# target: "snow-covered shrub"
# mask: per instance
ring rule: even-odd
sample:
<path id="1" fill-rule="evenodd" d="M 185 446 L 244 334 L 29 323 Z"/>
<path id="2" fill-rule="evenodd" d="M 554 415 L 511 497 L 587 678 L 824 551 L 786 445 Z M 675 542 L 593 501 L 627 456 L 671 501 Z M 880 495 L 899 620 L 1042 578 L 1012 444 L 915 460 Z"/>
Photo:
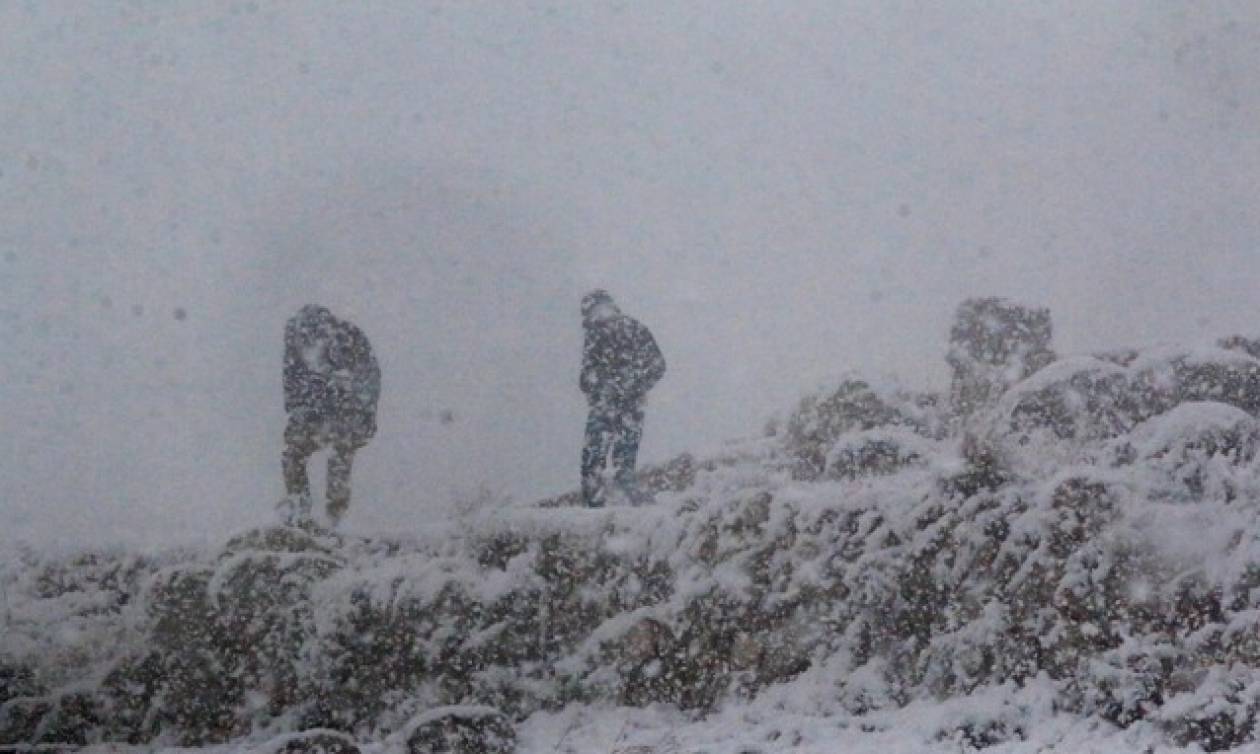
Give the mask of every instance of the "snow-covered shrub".
<path id="1" fill-rule="evenodd" d="M 939 444 L 915 432 L 899 427 L 882 427 L 876 429 L 854 432 L 842 436 L 828 453 L 825 471 L 826 477 L 834 479 L 855 479 L 863 476 L 892 474 L 914 465 L 925 466 L 931 458 L 939 453 Z"/>
<path id="2" fill-rule="evenodd" d="M 637 706 L 666 701 L 678 697 L 672 679 L 665 670 L 672 658 L 677 639 L 666 624 L 653 618 L 644 618 L 636 623 L 611 646 L 609 658 L 615 667 L 621 683 L 620 703 Z"/>
<path id="3" fill-rule="evenodd" d="M 1260 449 L 1260 422 L 1243 410 L 1221 403 L 1196 401 L 1182 404 L 1137 426 L 1117 449 L 1118 461 L 1132 463 L 1149 470 L 1155 479 L 1147 478 L 1148 486 L 1147 494 L 1153 499 L 1170 499 L 1183 501 L 1216 500 L 1231 502 L 1243 491 L 1256 492 L 1254 474 L 1250 468 Z"/>
<path id="4" fill-rule="evenodd" d="M 34 673 L 30 667 L 7 658 L 0 657 L 0 706 L 14 698 L 37 696 L 43 691 L 35 681 Z"/>
<path id="5" fill-rule="evenodd" d="M 1173 696 L 1153 712 L 1153 718 L 1167 729 L 1174 740 L 1181 745 L 1198 744 L 1208 751 L 1221 751 L 1230 750 L 1255 740 L 1257 720 L 1260 716 L 1260 672 L 1254 668 L 1230 668 L 1218 666 L 1209 669 L 1196 689 L 1191 693 Z"/>
<path id="6" fill-rule="evenodd" d="M 448 752 L 452 754 L 512 754 L 516 746 L 515 729 L 503 714 L 492 708 L 481 706 L 451 706 L 431 710 L 410 721 L 398 737 L 404 741 L 408 754 L 428 754 L 432 752 Z"/>
<path id="7" fill-rule="evenodd" d="M 60 744 L 85 745 L 96 742 L 102 738 L 101 729 L 104 722 L 100 705 L 94 695 L 87 691 L 71 691 L 59 694 L 51 699 L 48 707 L 40 717 L 38 724 L 28 740 Z"/>
<path id="8" fill-rule="evenodd" d="M 9 743 L 35 743 L 47 740 L 43 734 L 46 729 L 41 729 L 41 722 L 53 709 L 53 702 L 47 698 L 25 697 L 19 697 L 6 701 L 0 708 L 0 742 Z"/>
<path id="9" fill-rule="evenodd" d="M 303 689 L 296 670 L 306 637 L 311 633 L 311 586 L 342 566 L 327 546 L 296 530 L 278 529 L 248 533 L 229 544 L 214 564 L 182 564 L 159 570 L 151 577 L 145 597 L 147 642 L 115 663 L 99 686 L 98 697 L 109 718 L 112 736 L 132 740 L 147 740 L 161 731 L 190 744 L 230 740 L 251 730 L 253 725 L 294 708 Z"/>
<path id="10" fill-rule="evenodd" d="M 1096 357 L 1073 357 L 1056 362 L 1011 388 L 991 410 L 981 413 L 970 426 L 1004 467 L 1033 477 L 1052 473 L 1055 468 L 1097 460 L 1097 444 L 1125 436 L 1142 423 L 1184 405 L 1205 402 L 1229 405 L 1254 416 L 1260 411 L 1260 362 L 1246 355 L 1220 350 L 1157 349 L 1139 354 L 1124 364 Z"/>
<path id="11" fill-rule="evenodd" d="M 429 665 L 422 649 L 422 635 L 433 619 L 414 604 L 379 606 L 364 592 L 353 590 L 331 610 L 332 605 L 322 602 L 314 637 L 308 637 L 304 652 L 305 664 L 304 683 L 306 687 L 299 717 L 304 726 L 320 726 L 353 731 L 365 727 L 374 727 L 394 706 L 421 687 L 429 677 Z M 327 593 L 327 584 L 320 592 Z"/>
<path id="12" fill-rule="evenodd" d="M 287 731 L 329 729 L 403 749 L 425 715 L 438 708 L 490 707 L 509 724 L 581 703 L 670 704 L 699 717 L 735 704 L 777 715 L 779 704 L 868 721 L 926 700 L 945 700 L 926 746 L 982 746 L 1020 739 L 1049 708 L 1117 727 L 1136 725 L 1214 749 L 1253 739 L 1260 643 L 1260 500 L 1255 470 L 1260 428 L 1250 411 L 1252 358 L 1235 352 L 1163 350 L 1112 359 L 1074 358 L 1043 368 L 950 434 L 932 401 L 855 381 L 803 405 L 782 432 L 730 447 L 712 459 L 681 458 L 663 468 L 655 506 L 589 511 L 487 500 L 414 537 L 371 541 L 276 528 L 247 532 L 218 550 L 133 559 L 119 554 L 70 559 L 16 557 L 0 572 L 8 611 L 0 657 L 0 742 L 164 741 L 195 744 L 245 738 L 265 746 Z"/>
<path id="13" fill-rule="evenodd" d="M 116 740 L 127 736 L 116 734 L 106 708 L 91 688 L 99 672 L 141 641 L 133 629 L 136 615 L 142 611 L 143 584 L 159 560 L 115 551 L 88 552 L 62 558 L 41 556 L 22 549 L 10 563 L 0 562 L 0 593 L 4 598 L 4 626 L 0 656 L 0 743 L 82 744 L 104 739 Z"/>
<path id="14" fill-rule="evenodd" d="M 1129 365 L 1132 392 L 1140 408 L 1142 419 L 1167 411 L 1182 403 L 1198 401 L 1219 402 L 1234 406 L 1254 415 L 1260 412 L 1260 361 L 1244 352 L 1212 348 L 1195 349 L 1173 348 L 1159 348 L 1143 353 Z"/>
<path id="15" fill-rule="evenodd" d="M 1223 349 L 1228 350 L 1240 351 L 1254 358 L 1260 359 L 1260 339 L 1247 337 L 1242 335 L 1234 335 L 1222 338 L 1217 342 L 1217 346 Z"/>
<path id="16" fill-rule="evenodd" d="M 883 428 L 900 427 L 927 436 L 937 436 L 942 431 L 935 396 L 917 395 L 893 386 L 876 387 L 866 380 L 851 378 L 845 380 L 833 391 L 808 396 L 802 400 L 787 421 L 784 432 L 786 448 L 795 478 L 806 480 L 818 479 L 826 471 L 829 454 L 837 441 L 847 433 Z"/>
<path id="17" fill-rule="evenodd" d="M 1075 441 L 1079 444 L 1111 438 L 1129 430 L 1137 420 L 1138 411 L 1129 394 L 1129 378 L 1125 369 L 1109 362 L 1089 357 L 1075 357 L 1056 362 L 1029 379 L 1018 384 L 1002 397 L 996 412 L 1003 425 L 998 429 L 1014 443 L 1024 446 L 1046 439 Z"/>
<path id="18" fill-rule="evenodd" d="M 295 733 L 282 734 L 251 750 L 248 754 L 360 754 L 360 748 L 352 737 L 338 731 L 322 729 L 313 729 Z"/>

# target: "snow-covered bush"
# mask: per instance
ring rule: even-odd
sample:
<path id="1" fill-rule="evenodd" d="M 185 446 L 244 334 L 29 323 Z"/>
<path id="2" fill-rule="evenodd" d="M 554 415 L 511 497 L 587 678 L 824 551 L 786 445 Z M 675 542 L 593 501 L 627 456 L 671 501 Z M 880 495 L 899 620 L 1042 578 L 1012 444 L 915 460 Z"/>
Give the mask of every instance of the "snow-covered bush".
<path id="1" fill-rule="evenodd" d="M 1260 423 L 1250 414 L 1226 404 L 1211 402 L 1188 402 L 1138 425 L 1117 447 L 1117 462 L 1139 464 L 1159 477 L 1147 494 L 1153 499 L 1169 499 L 1186 501 L 1211 500 L 1231 501 L 1246 492 L 1255 493 L 1254 476 L 1248 467 L 1255 461 L 1260 445 Z"/>
<path id="2" fill-rule="evenodd" d="M 313 729 L 294 733 L 282 734 L 251 750 L 249 754 L 359 754 L 360 748 L 352 737 L 337 731 L 322 729 Z"/>
<path id="3" fill-rule="evenodd" d="M 1242 353 L 1215 350 L 1142 352 L 1122 359 L 1075 358 L 1044 367 L 952 432 L 933 401 L 856 380 L 802 405 L 781 433 L 737 445 L 708 460 L 684 457 L 661 467 L 656 506 L 595 511 L 486 500 L 416 538 L 372 541 L 279 528 L 248 532 L 212 552 L 178 552 L 142 557 L 113 553 L 58 559 L 22 553 L 0 572 L 8 607 L 0 660 L 0 741 L 71 744 L 107 740 L 196 744 L 246 738 L 264 747 L 295 731 L 334 730 L 329 747 L 387 739 L 406 749 L 429 714 L 441 735 L 471 741 L 480 733 L 432 710 L 476 710 L 496 729 L 580 703 L 667 704 L 705 715 L 732 705 L 808 706 L 812 714 L 876 717 L 909 705 L 944 700 L 932 744 L 979 747 L 1025 737 L 1036 717 L 1056 710 L 1115 727 L 1143 725 L 1173 740 L 1219 750 L 1252 739 L 1260 701 L 1260 511 L 1256 461 L 1260 437 L 1251 382 L 1260 363 Z M 974 699 L 1003 699 L 982 710 Z"/>
<path id="4" fill-rule="evenodd" d="M 827 471 L 829 455 L 836 442 L 846 434 L 882 428 L 901 428 L 928 437 L 937 437 L 944 433 L 936 396 L 916 394 L 893 385 L 882 385 L 858 378 L 847 378 L 834 391 L 826 391 L 805 397 L 788 419 L 784 428 L 785 448 L 792 464 L 793 475 L 800 480 L 816 480 Z"/>
<path id="5" fill-rule="evenodd" d="M 1223 338 L 1217 342 L 1217 346 L 1223 349 L 1241 351 L 1254 358 L 1260 359 L 1260 339 L 1247 337 L 1242 335 L 1236 335 Z"/>
<path id="6" fill-rule="evenodd" d="M 941 452 L 939 444 L 915 432 L 899 427 L 887 427 L 843 434 L 828 453 L 825 470 L 826 476 L 833 479 L 855 479 L 865 476 L 894 474 L 910 466 L 926 466 L 929 460 Z"/>
<path id="7" fill-rule="evenodd" d="M 502 714 L 493 708 L 473 706 L 460 707 L 456 706 L 434 709 L 410 721 L 398 737 L 404 741 L 409 754 L 428 754 L 432 752 L 447 752 L 451 754 L 510 754 L 515 751 L 516 735 L 510 723 Z"/>

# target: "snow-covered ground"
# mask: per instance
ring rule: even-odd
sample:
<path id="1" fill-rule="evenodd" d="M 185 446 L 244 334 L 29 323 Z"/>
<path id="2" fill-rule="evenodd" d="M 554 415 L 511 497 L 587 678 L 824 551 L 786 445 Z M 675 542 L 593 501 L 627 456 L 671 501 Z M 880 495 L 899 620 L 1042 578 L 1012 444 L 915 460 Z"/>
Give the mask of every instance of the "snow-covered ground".
<path id="1" fill-rule="evenodd" d="M 606 754 L 745 754 L 798 751 L 802 754 L 914 754 L 976 751 L 976 747 L 960 737 L 939 737 L 937 733 L 969 714 L 985 714 L 995 706 L 1027 704 L 1028 728 L 1021 740 L 998 743 L 984 750 L 996 754 L 1029 754 L 1049 751 L 1084 754 L 1137 754 L 1196 751 L 1200 748 L 1168 746 L 1155 731 L 1139 729 L 1120 730 L 1098 722 L 1052 713 L 1046 699 L 1013 699 L 1005 689 L 945 703 L 915 703 L 905 709 L 861 719 L 800 714 L 772 705 L 734 705 L 707 719 L 697 722 L 669 709 L 606 709 L 576 708 L 557 714 L 538 714 L 521 727 L 521 754 Z"/>
<path id="2" fill-rule="evenodd" d="M 966 700 L 943 703 L 917 703 L 903 710 L 860 720 L 834 716 L 810 716 L 779 710 L 734 705 L 706 719 L 697 720 L 667 707 L 644 708 L 575 706 L 558 713 L 537 713 L 519 725 L 518 754 L 770 754 L 780 752 L 802 754 L 960 754 L 979 750 L 961 738 L 938 738 L 935 733 L 963 714 L 1013 702 L 1003 689 Z M 1042 709 L 1030 717 L 1031 725 L 1021 740 L 998 743 L 983 750 L 992 754 L 1189 754 L 1203 751 L 1198 745 L 1182 747 L 1167 744 L 1157 732 L 1143 726 L 1122 730 L 1100 723 Z M 219 754 L 247 754 L 270 749 L 265 742 L 188 748 L 169 746 L 132 747 L 119 745 L 86 747 L 82 754 L 127 754 L 131 752 Z M 404 754 L 406 747 L 397 741 L 362 745 L 363 754 Z M 1247 745 L 1234 749 L 1239 752 L 1260 751 L 1260 745 Z"/>
<path id="3" fill-rule="evenodd" d="M 278 736 L 329 727 L 353 733 L 365 751 L 401 751 L 409 724 L 443 705 L 489 705 L 514 720 L 521 752 L 708 752 L 1133 751 L 1249 746 L 1260 700 L 1260 428 L 1253 414 L 1260 395 L 1260 362 L 1238 352 L 1165 350 L 1125 362 L 1069 358 L 1014 386 L 999 402 L 961 417 L 937 397 L 854 380 L 801 406 L 761 437 L 731 443 L 705 459 L 684 458 L 645 474 L 657 505 L 590 510 L 549 501 L 525 505 L 484 496 L 415 537 L 314 534 L 282 527 L 247 531 L 218 547 L 157 552 L 46 553 L 28 549 L 8 553 L 1 573 L 5 630 L 0 649 L 6 687 L 0 730 L 10 741 L 81 742 L 118 740 L 263 750 Z"/>

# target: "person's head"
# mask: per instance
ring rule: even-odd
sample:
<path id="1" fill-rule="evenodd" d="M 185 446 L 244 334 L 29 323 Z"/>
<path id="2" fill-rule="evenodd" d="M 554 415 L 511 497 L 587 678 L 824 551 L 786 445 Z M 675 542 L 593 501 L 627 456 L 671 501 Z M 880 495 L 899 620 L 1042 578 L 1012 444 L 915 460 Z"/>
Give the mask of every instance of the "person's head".
<path id="1" fill-rule="evenodd" d="M 610 294 L 605 289 L 595 289 L 585 295 L 581 302 L 581 312 L 584 323 L 594 322 L 606 319 L 619 313 L 618 309 Z"/>
<path id="2" fill-rule="evenodd" d="M 306 343 L 326 339 L 329 335 L 335 319 L 331 312 L 323 306 L 313 304 L 309 304 L 302 307 L 297 314 L 298 331 L 301 338 Z"/>

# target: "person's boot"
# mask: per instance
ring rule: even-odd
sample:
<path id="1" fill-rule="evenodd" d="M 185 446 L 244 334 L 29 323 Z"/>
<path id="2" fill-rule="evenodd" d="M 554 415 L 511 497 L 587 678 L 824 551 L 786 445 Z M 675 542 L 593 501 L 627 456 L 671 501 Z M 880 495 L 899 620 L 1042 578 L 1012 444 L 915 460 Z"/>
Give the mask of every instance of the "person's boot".
<path id="1" fill-rule="evenodd" d="M 582 492 L 584 503 L 591 508 L 600 508 L 604 506 L 605 502 L 605 487 L 601 476 L 597 475 L 586 477 L 582 479 Z"/>
<path id="2" fill-rule="evenodd" d="M 348 509 L 349 502 L 349 498 L 330 497 L 327 504 L 326 511 L 329 522 L 330 529 L 336 529 Z"/>
<path id="3" fill-rule="evenodd" d="M 309 493 L 290 493 L 280 500 L 277 506 L 277 514 L 282 525 L 296 527 L 302 527 L 312 520 L 311 511 L 312 505 Z"/>
<path id="4" fill-rule="evenodd" d="M 355 449 L 353 445 L 337 443 L 327 461 L 327 499 L 326 512 L 332 529 L 336 529 L 348 509 L 351 496 L 351 472 Z"/>

